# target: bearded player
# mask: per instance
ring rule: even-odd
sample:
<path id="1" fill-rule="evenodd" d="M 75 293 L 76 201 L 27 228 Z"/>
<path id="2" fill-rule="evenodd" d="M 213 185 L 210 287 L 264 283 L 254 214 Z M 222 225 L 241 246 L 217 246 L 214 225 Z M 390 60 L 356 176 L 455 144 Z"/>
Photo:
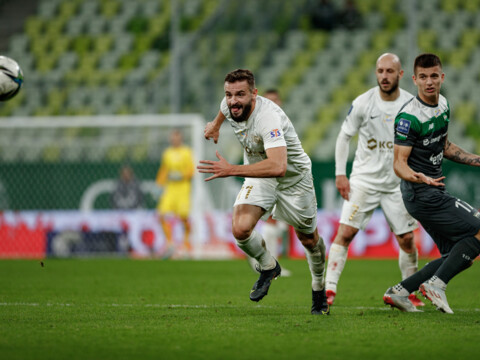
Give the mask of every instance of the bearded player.
<path id="1" fill-rule="evenodd" d="M 364 230 L 376 208 L 380 206 L 391 229 L 394 233 L 399 245 L 399 266 L 403 280 L 418 270 L 418 253 L 415 245 L 413 232 L 418 226 L 417 221 L 409 215 L 403 203 L 400 188 L 400 180 L 395 174 L 393 168 L 393 150 L 394 132 L 393 128 L 395 117 L 403 104 L 414 96 L 399 87 L 399 81 L 404 76 L 400 61 L 396 54 L 387 53 L 380 56 L 376 63 L 376 76 L 378 85 L 359 96 L 353 102 L 351 108 L 342 126 L 336 142 L 335 159 L 336 187 L 344 200 L 338 232 L 329 251 L 326 284 L 327 302 L 332 305 L 337 294 L 337 285 L 347 259 L 349 246 L 360 229 Z M 358 133 L 358 142 L 350 178 L 347 177 L 346 168 L 350 140 Z M 410 300 L 416 307 L 425 305 L 412 292 Z"/>

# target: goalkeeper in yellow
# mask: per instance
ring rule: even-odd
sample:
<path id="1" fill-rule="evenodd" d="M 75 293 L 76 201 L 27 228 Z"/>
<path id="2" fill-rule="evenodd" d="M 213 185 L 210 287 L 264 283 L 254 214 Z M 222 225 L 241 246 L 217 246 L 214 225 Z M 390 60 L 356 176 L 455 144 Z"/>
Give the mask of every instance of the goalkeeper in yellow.
<path id="1" fill-rule="evenodd" d="M 171 132 L 170 137 L 170 142 L 171 146 L 164 151 L 160 168 L 157 174 L 156 182 L 163 190 L 158 203 L 157 209 L 159 216 L 159 220 L 165 235 L 167 244 L 167 256 L 171 256 L 175 248 L 172 236 L 172 217 L 176 216 L 182 221 L 184 228 L 184 247 L 188 253 L 191 249 L 191 245 L 189 241 L 190 229 L 189 217 L 190 207 L 191 180 L 194 173 L 194 164 L 192 150 L 187 146 L 183 144 L 183 136 L 181 131 L 176 129 Z"/>

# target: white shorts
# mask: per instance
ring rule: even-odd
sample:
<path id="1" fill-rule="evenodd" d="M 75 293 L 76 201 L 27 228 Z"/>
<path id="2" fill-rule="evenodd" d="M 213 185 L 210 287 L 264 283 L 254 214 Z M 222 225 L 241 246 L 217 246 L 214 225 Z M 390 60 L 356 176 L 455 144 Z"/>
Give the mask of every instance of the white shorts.
<path id="1" fill-rule="evenodd" d="M 261 218 L 266 219 L 272 213 L 273 218 L 284 222 L 291 225 L 301 233 L 310 234 L 314 232 L 316 228 L 317 204 L 313 181 L 311 174 L 307 174 L 303 179 L 296 184 L 283 190 L 277 190 L 278 183 L 274 179 L 268 178 L 246 178 L 234 204 L 234 206 L 242 204 L 256 205 L 266 210 L 266 214 Z"/>
<path id="2" fill-rule="evenodd" d="M 356 186 L 350 183 L 351 188 L 350 195 L 350 200 L 345 200 L 342 209 L 340 223 L 348 225 L 358 229 L 364 230 L 372 216 L 375 209 L 380 206 L 393 233 L 397 235 L 405 234 L 418 228 L 418 223 L 407 211 L 404 205 L 400 190 L 392 192 L 381 192 L 367 189 Z"/>

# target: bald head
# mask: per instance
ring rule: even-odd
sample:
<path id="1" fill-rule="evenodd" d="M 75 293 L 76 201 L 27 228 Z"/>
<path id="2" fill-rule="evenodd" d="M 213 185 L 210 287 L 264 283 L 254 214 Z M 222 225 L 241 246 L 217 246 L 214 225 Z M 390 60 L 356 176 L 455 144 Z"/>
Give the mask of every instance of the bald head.
<path id="1" fill-rule="evenodd" d="M 398 56 L 392 53 L 385 53 L 380 56 L 377 60 L 376 65 L 376 72 L 377 82 L 380 88 L 380 94 L 384 100 L 390 101 L 396 99 L 399 95 L 399 90 L 398 88 L 400 79 L 403 77 L 403 72 L 400 60 Z"/>
<path id="2" fill-rule="evenodd" d="M 395 67 L 399 72 L 401 69 L 401 63 L 400 59 L 396 54 L 390 53 L 384 53 L 377 59 L 376 66 L 383 65 L 383 66 L 388 65 L 392 67 Z"/>

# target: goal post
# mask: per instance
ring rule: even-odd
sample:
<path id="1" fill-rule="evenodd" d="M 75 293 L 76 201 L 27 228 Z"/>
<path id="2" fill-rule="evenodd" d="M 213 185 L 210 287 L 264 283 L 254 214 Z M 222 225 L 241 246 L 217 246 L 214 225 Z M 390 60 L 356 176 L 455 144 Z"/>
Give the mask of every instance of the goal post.
<path id="1" fill-rule="evenodd" d="M 197 114 L 173 114 L 171 115 L 116 115 L 61 117 L 7 118 L 0 119 L 0 165 L 14 168 L 10 172 L 10 178 L 16 165 L 23 168 L 36 165 L 38 169 L 43 163 L 45 167 L 63 164 L 75 164 L 79 167 L 104 163 L 112 165 L 125 163 L 134 164 L 160 162 L 163 151 L 168 145 L 168 134 L 173 128 L 181 129 L 186 144 L 192 148 L 196 161 L 204 157 L 204 145 L 203 130 L 205 122 L 202 116 Z M 207 190 L 200 176 L 193 176 L 192 212 L 197 213 L 208 206 Z M 50 209 L 75 208 L 72 201 L 65 207 L 65 200 L 57 205 L 43 204 L 38 201 L 36 207 L 29 201 L 14 205 L 16 210 L 29 209 L 45 210 Z M 78 203 L 78 208 L 87 211 L 94 208 L 93 204 L 87 202 L 82 198 Z M 139 179 L 142 183 L 142 187 L 150 193 L 154 192 L 151 180 Z M 38 174 L 16 174 L 14 181 L 21 186 L 23 176 L 42 176 Z M 61 187 L 68 188 L 72 184 L 62 184 L 61 179 L 56 179 Z M 9 175 L 0 173 L 0 182 Z M 116 175 L 110 180 L 116 181 Z"/>
<path id="2" fill-rule="evenodd" d="M 155 184 L 155 178 L 160 165 L 163 152 L 169 145 L 169 134 L 174 129 L 179 129 L 183 132 L 184 143 L 193 150 L 195 165 L 205 157 L 204 118 L 198 114 L 180 114 L 156 115 L 106 115 L 100 116 L 18 117 L 0 118 L 0 209 L 3 213 L 30 212 L 47 212 L 80 213 L 93 218 L 99 213 L 111 210 L 111 195 L 119 176 L 120 169 L 126 164 L 131 167 L 144 195 L 143 211 L 148 211 L 151 217 L 157 205 L 161 189 Z M 192 234 L 206 232 L 200 228 L 206 212 L 214 210 L 210 189 L 216 185 L 204 181 L 204 176 L 196 171 L 192 183 L 190 220 L 192 224 Z"/>

